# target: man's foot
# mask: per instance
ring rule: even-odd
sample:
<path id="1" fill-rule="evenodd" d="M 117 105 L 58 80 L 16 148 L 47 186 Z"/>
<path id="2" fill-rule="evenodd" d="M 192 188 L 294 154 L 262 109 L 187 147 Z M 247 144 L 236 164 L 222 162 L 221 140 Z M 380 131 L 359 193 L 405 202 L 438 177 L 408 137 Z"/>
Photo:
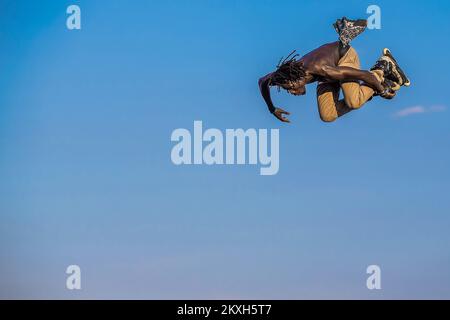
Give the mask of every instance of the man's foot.
<path id="1" fill-rule="evenodd" d="M 367 26 L 367 21 L 362 19 L 354 20 L 347 19 L 346 17 L 341 18 L 343 19 L 338 19 L 333 25 L 336 31 L 339 35 L 339 39 L 341 43 L 344 47 L 347 47 L 351 41 L 364 31 Z"/>
<path id="2" fill-rule="evenodd" d="M 383 50 L 383 54 L 382 58 L 385 58 L 388 62 L 392 64 L 392 73 L 391 77 L 387 77 L 391 80 L 396 82 L 401 86 L 410 86 L 410 81 L 402 69 L 401 69 L 396 60 L 393 56 L 391 52 L 388 48 L 384 48 Z"/>
<path id="3" fill-rule="evenodd" d="M 388 79 L 395 82 L 400 86 L 410 86 L 410 81 L 400 67 L 395 59 L 392 55 L 389 49 L 385 48 L 383 51 L 383 54 L 372 68 L 371 70 L 382 70 L 384 74 L 384 78 Z M 396 89 L 397 90 L 400 88 Z"/>

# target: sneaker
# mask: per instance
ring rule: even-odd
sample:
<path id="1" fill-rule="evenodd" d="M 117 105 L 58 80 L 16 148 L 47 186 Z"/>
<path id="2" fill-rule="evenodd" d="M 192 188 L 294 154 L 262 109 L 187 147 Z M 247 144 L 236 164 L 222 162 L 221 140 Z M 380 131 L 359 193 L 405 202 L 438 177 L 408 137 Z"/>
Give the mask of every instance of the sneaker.
<path id="1" fill-rule="evenodd" d="M 398 79 L 393 71 L 394 67 L 394 64 L 389 60 L 383 56 L 375 63 L 375 65 L 370 69 L 372 71 L 376 70 L 380 70 L 383 72 L 384 82 L 388 82 L 386 81 L 389 80 L 389 82 L 388 86 L 394 88 L 394 91 L 396 91 L 400 88 L 400 84 L 397 83 L 402 79 Z"/>
<path id="2" fill-rule="evenodd" d="M 350 42 L 365 30 L 367 26 L 367 21 L 363 19 L 353 20 L 348 19 L 344 16 L 342 19 L 338 19 L 333 25 L 336 31 L 339 35 L 339 39 L 341 43 L 342 43 L 344 47 L 348 46 Z"/>
<path id="3" fill-rule="evenodd" d="M 400 67 L 398 63 L 388 48 L 384 48 L 386 49 L 383 49 L 383 54 L 382 59 L 384 59 L 390 63 L 392 64 L 391 76 L 387 78 L 396 82 L 401 86 L 410 86 L 410 81 L 404 72 Z"/>

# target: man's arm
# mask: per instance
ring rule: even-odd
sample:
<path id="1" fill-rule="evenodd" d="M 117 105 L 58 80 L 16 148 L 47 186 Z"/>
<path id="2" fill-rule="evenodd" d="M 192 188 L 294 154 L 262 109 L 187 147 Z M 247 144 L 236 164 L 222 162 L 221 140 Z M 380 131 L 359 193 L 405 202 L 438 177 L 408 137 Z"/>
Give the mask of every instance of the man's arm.
<path id="1" fill-rule="evenodd" d="M 384 91 L 385 89 L 381 82 L 376 78 L 374 74 L 368 71 L 362 70 L 357 69 L 349 67 L 331 66 L 323 66 L 322 69 L 323 76 L 329 79 L 334 80 L 340 81 L 349 80 L 363 81 L 371 87 L 376 90 L 380 93 Z"/>
<path id="2" fill-rule="evenodd" d="M 270 73 L 265 76 L 261 78 L 260 78 L 258 82 L 261 94 L 270 112 L 273 113 L 276 109 L 272 102 L 269 85 L 272 74 L 273 73 Z"/>
<path id="3" fill-rule="evenodd" d="M 258 83 L 261 94 L 270 112 L 277 118 L 281 121 L 284 122 L 291 122 L 287 119 L 282 115 L 289 115 L 290 113 L 280 108 L 276 108 L 273 103 L 271 98 L 270 91 L 270 86 L 269 86 L 272 73 L 271 73 L 259 79 Z"/>

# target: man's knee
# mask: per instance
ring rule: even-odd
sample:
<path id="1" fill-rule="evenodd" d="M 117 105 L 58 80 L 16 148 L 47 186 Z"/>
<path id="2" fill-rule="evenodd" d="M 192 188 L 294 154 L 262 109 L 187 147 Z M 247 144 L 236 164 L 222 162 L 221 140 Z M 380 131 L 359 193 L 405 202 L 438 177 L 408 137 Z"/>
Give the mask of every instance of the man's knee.
<path id="1" fill-rule="evenodd" d="M 325 122 L 329 123 L 330 122 L 334 122 L 338 117 L 337 115 L 333 114 L 324 114 L 320 113 L 320 117 L 323 122 Z"/>
<path id="2" fill-rule="evenodd" d="M 345 102 L 348 107 L 352 109 L 358 109 L 363 105 L 360 101 L 359 99 L 356 99 L 348 97 L 344 97 Z"/>

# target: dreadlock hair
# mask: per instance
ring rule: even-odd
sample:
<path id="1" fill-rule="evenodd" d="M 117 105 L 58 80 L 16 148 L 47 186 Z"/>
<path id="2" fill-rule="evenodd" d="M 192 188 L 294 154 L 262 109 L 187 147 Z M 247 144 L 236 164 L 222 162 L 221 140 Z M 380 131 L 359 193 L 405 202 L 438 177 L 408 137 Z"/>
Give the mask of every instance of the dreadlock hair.
<path id="1" fill-rule="evenodd" d="M 278 90 L 280 90 L 280 86 L 290 81 L 295 81 L 305 76 L 305 71 L 302 64 L 297 62 L 296 58 L 300 54 L 296 54 L 296 50 L 294 50 L 285 58 L 281 58 L 277 66 L 277 70 L 273 73 L 270 81 L 270 85 L 274 86 L 278 86 Z"/>

